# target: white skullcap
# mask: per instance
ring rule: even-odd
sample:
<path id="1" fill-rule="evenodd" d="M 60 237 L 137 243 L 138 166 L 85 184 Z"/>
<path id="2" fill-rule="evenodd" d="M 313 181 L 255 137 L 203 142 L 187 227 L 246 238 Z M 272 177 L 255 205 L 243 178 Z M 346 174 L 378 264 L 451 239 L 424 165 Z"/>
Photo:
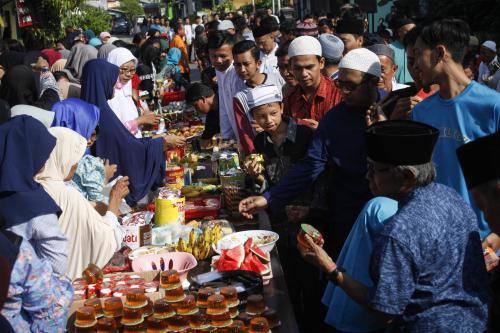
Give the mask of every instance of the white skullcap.
<path id="1" fill-rule="evenodd" d="M 246 95 L 247 102 L 250 109 L 266 104 L 276 102 L 282 102 L 282 94 L 281 89 L 274 85 L 261 85 L 249 90 Z"/>
<path id="2" fill-rule="evenodd" d="M 339 65 L 339 69 L 351 69 L 356 70 L 373 75 L 377 77 L 381 77 L 381 66 L 379 58 L 376 54 L 369 50 L 365 48 L 359 48 L 350 51 L 343 57 Z"/>
<path id="3" fill-rule="evenodd" d="M 295 56 L 306 55 L 313 55 L 322 56 L 322 48 L 320 42 L 316 38 L 309 36 L 301 36 L 296 38 L 290 43 L 288 51 L 288 57 L 291 58 Z"/>
<path id="4" fill-rule="evenodd" d="M 344 50 L 344 44 L 341 39 L 336 36 L 332 34 L 324 33 L 319 36 L 319 41 L 321 45 L 322 49 L 323 57 L 327 59 L 331 59 L 335 60 L 341 58 Z"/>
<path id="5" fill-rule="evenodd" d="M 486 41 L 481 45 L 493 51 L 494 52 L 496 52 L 496 43 L 494 41 L 488 40 Z"/>
<path id="6" fill-rule="evenodd" d="M 235 28 L 233 22 L 229 20 L 224 20 L 220 22 L 216 30 L 223 31 L 230 29 L 234 29 Z"/>

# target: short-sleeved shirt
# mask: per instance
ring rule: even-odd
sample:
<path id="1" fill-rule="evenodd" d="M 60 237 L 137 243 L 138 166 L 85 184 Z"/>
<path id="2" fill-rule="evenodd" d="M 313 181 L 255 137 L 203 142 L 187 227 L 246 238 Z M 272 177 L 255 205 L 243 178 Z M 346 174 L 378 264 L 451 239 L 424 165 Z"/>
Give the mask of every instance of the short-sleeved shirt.
<path id="1" fill-rule="evenodd" d="M 453 189 L 437 183 L 432 183 L 426 186 L 415 189 L 407 198 L 399 202 L 399 210 L 384 227 L 375 242 L 370 263 L 370 275 L 375 285 L 370 289 L 369 304 L 376 310 L 396 317 L 391 324 L 389 331 L 402 332 L 484 332 L 487 324 L 489 295 L 488 282 L 477 225 L 476 217 L 473 211 Z"/>
<path id="2" fill-rule="evenodd" d="M 439 93 L 433 94 L 414 107 L 412 114 L 413 120 L 425 123 L 439 129 L 440 133 L 433 155 L 433 161 L 436 166 L 437 176 L 436 181 L 455 189 L 474 209 L 478 218 L 480 233 L 482 238 L 486 237 L 490 232 L 489 226 L 480 210 L 475 205 L 465 183 L 465 179 L 456 155 L 456 150 L 464 144 L 490 134 L 500 131 L 500 94 L 485 86 L 472 81 L 460 94 L 450 100 L 444 100 Z"/>

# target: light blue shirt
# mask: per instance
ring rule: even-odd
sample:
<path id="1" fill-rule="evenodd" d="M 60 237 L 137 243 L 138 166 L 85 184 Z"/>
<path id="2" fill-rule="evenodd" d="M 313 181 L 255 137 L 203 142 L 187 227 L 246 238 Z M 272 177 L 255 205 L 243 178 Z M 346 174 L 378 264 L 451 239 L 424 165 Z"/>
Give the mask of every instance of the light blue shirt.
<path id="1" fill-rule="evenodd" d="M 397 201 L 384 197 L 376 197 L 367 202 L 358 216 L 342 249 L 337 262 L 339 266 L 345 269 L 347 274 L 368 287 L 373 287 L 373 283 L 369 274 L 369 263 L 375 238 L 382 229 L 385 223 L 396 213 L 398 206 Z M 328 308 L 327 315 L 324 321 L 329 325 L 334 326 L 337 330 L 351 332 L 368 332 L 382 329 L 385 325 L 374 317 L 345 293 L 341 288 L 329 283 L 325 291 L 322 301 Z"/>
<path id="2" fill-rule="evenodd" d="M 398 83 L 403 84 L 409 82 L 413 82 L 413 79 L 410 74 L 408 70 L 406 51 L 404 46 L 401 42 L 397 40 L 389 45 L 394 51 L 395 55 L 395 63 L 398 67 L 395 77 Z"/>
<path id="3" fill-rule="evenodd" d="M 464 177 L 456 155 L 456 149 L 464 144 L 500 130 L 500 94 L 476 82 L 472 81 L 459 95 L 449 100 L 442 99 L 439 92 L 434 94 L 415 106 L 412 113 L 413 120 L 422 122 L 440 129 L 440 135 L 434 151 L 433 160 L 436 166 L 437 174 L 436 182 L 446 185 L 456 190 L 467 203 L 471 204 L 477 215 L 481 238 L 485 237 L 491 232 L 488 225 L 479 209 L 474 205 L 471 195 L 467 189 Z"/>

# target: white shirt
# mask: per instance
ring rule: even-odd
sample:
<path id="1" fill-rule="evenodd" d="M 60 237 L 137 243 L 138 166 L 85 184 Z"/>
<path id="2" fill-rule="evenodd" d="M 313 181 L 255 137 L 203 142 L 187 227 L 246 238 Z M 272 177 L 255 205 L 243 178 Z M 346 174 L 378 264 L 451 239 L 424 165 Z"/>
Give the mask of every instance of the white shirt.
<path id="1" fill-rule="evenodd" d="M 129 82 L 120 89 L 115 89 L 115 93 L 113 99 L 108 100 L 108 104 L 113 111 L 122 123 L 125 123 L 131 120 L 138 118 L 139 114 L 136 106 L 132 98 L 132 86 L 131 82 Z M 135 135 L 136 138 L 142 138 L 140 128 Z"/>
<path id="2" fill-rule="evenodd" d="M 185 35 L 187 45 L 190 45 L 192 41 L 194 33 L 194 30 L 190 24 L 186 24 L 188 25 L 184 25 Z"/>
<path id="3" fill-rule="evenodd" d="M 277 68 L 277 58 L 275 54 L 278 48 L 278 44 L 275 44 L 275 48 L 268 54 L 266 54 L 261 51 L 260 54 L 261 65 L 259 69 L 261 73 L 266 73 L 279 72 Z"/>
<path id="4" fill-rule="evenodd" d="M 223 72 L 216 70 L 216 74 L 218 85 L 219 111 L 221 135 L 223 139 L 236 139 L 239 137 L 233 108 L 233 99 L 242 80 L 238 77 L 234 68 L 233 63 Z"/>
<path id="5" fill-rule="evenodd" d="M 488 67 L 489 65 L 490 64 L 496 61 L 498 62 L 498 60 L 496 56 L 489 64 L 487 64 L 483 62 L 480 63 L 478 73 L 478 82 L 484 84 L 485 84 L 484 79 L 485 78 L 486 78 L 490 75 L 490 71 Z"/>

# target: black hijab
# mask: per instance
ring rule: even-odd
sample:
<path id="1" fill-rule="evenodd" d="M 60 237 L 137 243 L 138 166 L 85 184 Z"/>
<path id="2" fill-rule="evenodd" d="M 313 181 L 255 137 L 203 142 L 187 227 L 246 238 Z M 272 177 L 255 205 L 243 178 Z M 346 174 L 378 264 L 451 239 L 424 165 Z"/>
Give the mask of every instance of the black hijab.
<path id="1" fill-rule="evenodd" d="M 11 118 L 11 113 L 10 108 L 7 102 L 3 100 L 0 100 L 0 124 L 1 124 L 7 121 Z"/>
<path id="2" fill-rule="evenodd" d="M 39 91 L 35 73 L 28 67 L 23 65 L 19 65 L 13 67 L 8 70 L 2 80 L 2 83 L 0 87 L 0 98 L 4 99 L 10 106 L 22 104 L 34 105 L 38 98 Z"/>

